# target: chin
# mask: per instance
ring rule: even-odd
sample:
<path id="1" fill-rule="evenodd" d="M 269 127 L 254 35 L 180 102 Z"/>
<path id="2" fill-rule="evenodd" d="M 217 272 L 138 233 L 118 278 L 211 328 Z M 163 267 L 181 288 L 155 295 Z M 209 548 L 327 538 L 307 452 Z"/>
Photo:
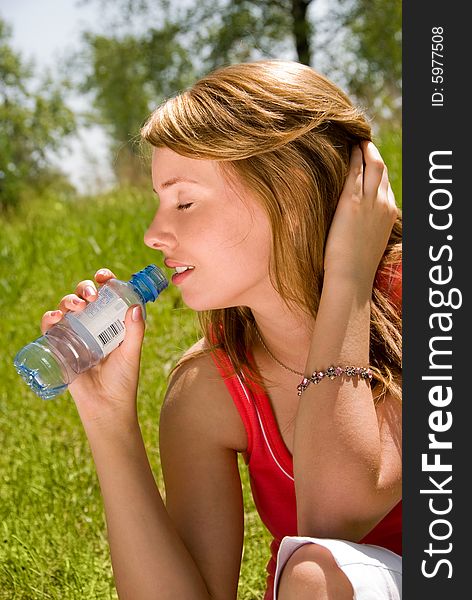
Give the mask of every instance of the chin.
<path id="1" fill-rule="evenodd" d="M 215 298 L 192 295 L 182 292 L 182 301 L 187 307 L 195 311 L 200 312 L 214 310 L 221 310 L 242 305 L 233 301 L 233 302 L 219 298 Z"/>

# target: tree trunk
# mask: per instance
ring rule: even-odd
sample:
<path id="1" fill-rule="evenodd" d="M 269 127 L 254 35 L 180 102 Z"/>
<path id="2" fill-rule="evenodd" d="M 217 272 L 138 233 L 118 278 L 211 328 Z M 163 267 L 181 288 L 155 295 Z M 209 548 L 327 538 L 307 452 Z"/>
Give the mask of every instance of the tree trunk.
<path id="1" fill-rule="evenodd" d="M 310 37 L 310 25 L 307 19 L 307 9 L 312 0 L 291 0 L 291 11 L 293 19 L 293 30 L 295 38 L 296 48 L 299 62 L 307 65 L 311 65 L 311 49 L 309 35 Z"/>

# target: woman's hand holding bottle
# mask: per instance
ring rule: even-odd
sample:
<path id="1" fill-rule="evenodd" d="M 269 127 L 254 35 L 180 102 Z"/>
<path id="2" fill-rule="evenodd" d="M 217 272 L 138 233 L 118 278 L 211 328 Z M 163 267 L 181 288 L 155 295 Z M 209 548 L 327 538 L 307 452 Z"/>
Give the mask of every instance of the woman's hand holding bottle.
<path id="1" fill-rule="evenodd" d="M 98 364 L 78 376 L 70 384 L 68 388 L 77 406 L 78 411 L 84 424 L 95 423 L 105 426 L 112 423 L 116 424 L 117 420 L 127 423 L 137 422 L 136 400 L 142 344 L 145 330 L 145 324 L 140 305 L 128 307 L 125 319 L 126 335 L 122 343 Z M 58 310 L 48 311 L 42 316 L 41 329 L 43 334 L 62 319 L 65 313 L 70 312 L 79 313 L 98 298 L 96 285 L 90 280 L 83 280 L 77 286 L 74 293 L 64 296 L 59 304 Z M 95 275 L 96 284 L 102 285 L 116 276 L 108 269 L 100 269 Z"/>

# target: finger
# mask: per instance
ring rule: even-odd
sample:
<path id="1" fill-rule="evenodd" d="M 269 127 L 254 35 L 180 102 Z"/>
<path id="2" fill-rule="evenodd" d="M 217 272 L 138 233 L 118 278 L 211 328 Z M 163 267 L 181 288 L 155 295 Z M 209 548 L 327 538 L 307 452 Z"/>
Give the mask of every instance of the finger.
<path id="1" fill-rule="evenodd" d="M 390 207 L 389 188 L 391 191 L 388 175 L 388 171 L 386 167 L 383 171 L 382 176 L 374 201 L 380 204 L 384 204 L 386 207 Z"/>
<path id="2" fill-rule="evenodd" d="M 348 194 L 357 196 L 360 198 L 362 194 L 363 178 L 363 158 L 360 146 L 357 145 L 352 148 L 349 168 L 343 191 Z"/>
<path id="3" fill-rule="evenodd" d="M 142 313 L 141 305 L 132 305 L 127 311 L 125 317 L 125 324 L 126 332 L 125 337 L 120 347 L 121 351 L 123 354 L 124 358 L 132 364 L 139 365 L 142 346 L 145 330 L 145 322 Z"/>
<path id="4" fill-rule="evenodd" d="M 55 324 L 63 318 L 64 314 L 61 310 L 55 310 L 51 311 L 47 311 L 43 316 L 41 322 L 41 331 L 43 335 Z"/>
<path id="5" fill-rule="evenodd" d="M 69 311 L 77 312 L 82 310 L 87 307 L 87 302 L 82 298 L 75 294 L 68 294 L 62 298 L 59 304 L 59 309 L 64 312 Z"/>
<path id="6" fill-rule="evenodd" d="M 378 195 L 379 199 L 383 201 L 392 213 L 392 218 L 395 219 L 398 213 L 398 209 L 396 205 L 395 195 L 394 195 L 388 176 L 388 170 L 385 166 L 383 173 L 381 181 L 378 190 Z"/>
<path id="7" fill-rule="evenodd" d="M 380 153 L 376 147 L 372 142 L 361 142 L 364 161 L 364 170 L 363 189 L 365 197 L 374 200 L 377 196 L 378 191 L 383 177 L 386 170 L 386 167 Z"/>
<path id="8" fill-rule="evenodd" d="M 96 272 L 94 277 L 97 282 L 99 283 L 103 283 L 112 278 L 116 278 L 116 277 L 112 271 L 107 268 L 101 268 Z"/>
<path id="9" fill-rule="evenodd" d="M 89 302 L 95 300 L 98 294 L 95 284 L 92 280 L 82 280 L 77 286 L 75 290 L 75 294 L 79 297 L 84 299 Z"/>
<path id="10" fill-rule="evenodd" d="M 386 199 L 388 196 L 388 192 L 390 185 L 388 174 L 388 170 L 386 166 L 385 167 L 383 171 L 381 181 L 378 189 L 381 193 L 385 195 Z"/>
<path id="11" fill-rule="evenodd" d="M 394 215 L 395 220 L 396 219 L 398 215 L 398 208 L 396 202 L 395 196 L 390 184 L 389 182 L 388 186 L 388 190 L 387 193 L 388 203 Z"/>

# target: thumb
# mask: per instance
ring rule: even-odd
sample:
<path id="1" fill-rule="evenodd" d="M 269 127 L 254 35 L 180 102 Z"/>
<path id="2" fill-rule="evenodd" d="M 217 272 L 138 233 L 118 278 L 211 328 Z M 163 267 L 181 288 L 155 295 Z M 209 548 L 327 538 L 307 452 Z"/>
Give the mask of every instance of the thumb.
<path id="1" fill-rule="evenodd" d="M 132 305 L 127 311 L 125 317 L 125 324 L 126 332 L 125 337 L 120 347 L 125 358 L 131 361 L 140 359 L 140 355 L 145 331 L 145 323 L 140 305 Z"/>

